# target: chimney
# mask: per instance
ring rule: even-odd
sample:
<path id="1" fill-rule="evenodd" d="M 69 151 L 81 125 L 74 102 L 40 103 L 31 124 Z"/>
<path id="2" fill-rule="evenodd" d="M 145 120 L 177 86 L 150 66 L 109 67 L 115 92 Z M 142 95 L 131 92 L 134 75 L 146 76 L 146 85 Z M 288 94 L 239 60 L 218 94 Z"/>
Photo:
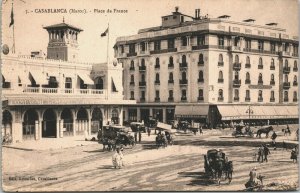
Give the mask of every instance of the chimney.
<path id="1" fill-rule="evenodd" d="M 178 12 L 179 8 L 177 5 L 175 8 L 175 12 Z"/>
<path id="2" fill-rule="evenodd" d="M 199 18 L 197 16 L 197 12 L 198 12 L 196 8 L 195 11 L 195 19 Z"/>
<path id="3" fill-rule="evenodd" d="M 198 18 L 200 18 L 200 9 L 198 9 Z"/>

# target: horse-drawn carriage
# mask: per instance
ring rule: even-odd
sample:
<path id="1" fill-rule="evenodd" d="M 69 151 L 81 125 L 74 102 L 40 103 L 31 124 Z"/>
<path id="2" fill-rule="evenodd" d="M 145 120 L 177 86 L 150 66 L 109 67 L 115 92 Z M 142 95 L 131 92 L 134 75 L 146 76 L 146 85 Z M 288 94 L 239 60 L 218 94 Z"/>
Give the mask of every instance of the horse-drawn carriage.
<path id="1" fill-rule="evenodd" d="M 146 132 L 145 126 L 144 123 L 138 122 L 131 122 L 130 125 L 131 130 L 134 132 Z"/>
<path id="2" fill-rule="evenodd" d="M 205 174 L 211 178 L 212 179 L 217 179 L 217 183 L 220 184 L 221 179 L 223 175 L 225 176 L 225 180 L 228 179 L 228 183 L 230 183 L 232 179 L 233 167 L 232 161 L 228 161 L 226 156 L 225 153 L 219 150 L 219 151 L 215 149 L 210 149 L 212 150 L 208 150 L 206 155 L 204 155 L 204 164 Z"/>
<path id="3" fill-rule="evenodd" d="M 157 148 L 162 147 L 167 147 L 168 143 L 170 145 L 173 145 L 173 141 L 175 136 L 174 135 L 174 128 L 173 130 L 171 125 L 170 125 L 158 122 L 156 128 L 159 132 L 156 137 L 156 144 Z"/>
<path id="4" fill-rule="evenodd" d="M 235 131 L 233 131 L 232 136 L 239 137 L 253 137 L 254 135 L 251 129 L 250 130 L 250 126 L 240 125 L 236 125 L 235 127 Z"/>
<path id="5" fill-rule="evenodd" d="M 126 146 L 129 145 L 134 146 L 135 144 L 134 139 L 132 135 L 130 135 L 131 129 L 123 126 L 118 126 L 106 125 L 108 126 L 103 126 L 102 130 L 99 130 L 98 137 L 98 142 L 103 144 L 103 150 L 108 149 L 109 151 L 114 150 L 118 146 L 122 146 L 122 145 Z M 106 147 L 107 145 L 107 149 Z"/>

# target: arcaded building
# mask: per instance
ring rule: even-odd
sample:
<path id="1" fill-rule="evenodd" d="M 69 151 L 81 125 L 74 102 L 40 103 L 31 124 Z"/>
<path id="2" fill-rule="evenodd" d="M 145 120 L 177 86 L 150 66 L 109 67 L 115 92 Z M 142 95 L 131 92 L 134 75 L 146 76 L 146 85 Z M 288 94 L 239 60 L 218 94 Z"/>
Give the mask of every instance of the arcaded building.
<path id="1" fill-rule="evenodd" d="M 136 100 L 138 104 L 126 106 L 124 117 L 126 121 L 145 120 L 150 116 L 164 122 L 175 119 L 188 119 L 200 122 L 205 122 L 214 126 L 222 121 L 258 120 L 274 122 L 279 121 L 296 121 L 298 117 L 298 37 L 288 33 L 285 29 L 278 28 L 276 23 L 266 23 L 266 25 L 257 25 L 253 19 L 241 21 L 231 21 L 230 16 L 224 15 L 217 18 L 211 18 L 201 16 L 200 9 L 196 9 L 194 17 L 183 14 L 176 9 L 174 13 L 162 17 L 162 22 L 160 26 L 140 29 L 136 35 L 121 37 L 117 38 L 115 46 L 115 56 L 124 68 L 124 83 L 123 81 L 125 99 Z"/>
<path id="2" fill-rule="evenodd" d="M 122 71 L 123 70 L 121 64 L 117 64 L 95 63 L 91 64 L 78 62 L 78 51 L 79 47 L 78 42 L 79 33 L 83 30 L 63 22 L 60 24 L 44 27 L 49 34 L 49 41 L 47 49 L 47 56 L 39 52 L 34 52 L 29 56 L 23 56 L 7 53 L 2 55 L 2 132 L 3 136 L 11 135 L 14 144 L 26 140 L 41 140 L 44 138 L 59 138 L 83 135 L 86 131 L 90 134 L 96 133 L 101 126 L 108 123 L 123 124 L 123 104 L 134 104 L 136 101 L 123 100 Z"/>

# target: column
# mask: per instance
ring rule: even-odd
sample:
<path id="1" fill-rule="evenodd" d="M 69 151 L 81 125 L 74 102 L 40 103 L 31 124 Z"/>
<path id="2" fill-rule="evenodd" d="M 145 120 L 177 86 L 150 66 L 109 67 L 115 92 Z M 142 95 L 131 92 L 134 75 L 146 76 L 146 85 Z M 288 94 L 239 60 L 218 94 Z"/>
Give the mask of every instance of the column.
<path id="1" fill-rule="evenodd" d="M 190 45 L 190 36 L 187 36 L 187 47 L 191 46 Z"/>
<path id="2" fill-rule="evenodd" d="M 59 120 L 59 128 L 60 134 L 60 138 L 63 138 L 63 130 L 64 132 L 63 124 L 64 120 Z"/>
<path id="3" fill-rule="evenodd" d="M 140 107 L 138 107 L 137 110 L 137 121 L 140 121 L 141 119 L 141 114 Z"/>
<path id="4" fill-rule="evenodd" d="M 150 50 L 148 48 L 148 42 L 145 42 L 145 51 L 146 51 Z"/>
<path id="5" fill-rule="evenodd" d="M 37 119 L 35 122 L 35 140 L 38 140 L 39 138 L 39 122 Z"/>
<path id="6" fill-rule="evenodd" d="M 122 125 L 123 125 L 123 107 L 122 105 L 119 115 L 119 124 Z"/>
<path id="7" fill-rule="evenodd" d="M 39 128 L 38 126 L 39 134 L 39 139 L 42 139 L 42 126 L 43 122 L 41 118 L 39 121 Z"/>
<path id="8" fill-rule="evenodd" d="M 58 118 L 56 121 L 56 138 L 59 138 L 60 128 L 60 123 L 59 125 L 60 121 Z"/>
<path id="9" fill-rule="evenodd" d="M 73 136 L 76 136 L 76 131 L 78 126 L 78 122 L 75 118 L 73 121 Z"/>
<path id="10" fill-rule="evenodd" d="M 166 123 L 166 107 L 163 107 L 163 123 Z"/>
<path id="11" fill-rule="evenodd" d="M 153 118 L 153 109 L 151 108 L 149 108 L 149 116 L 152 116 Z"/>
<path id="12" fill-rule="evenodd" d="M 128 111 L 128 108 L 123 109 L 125 110 L 125 120 L 128 121 L 129 120 L 128 113 L 129 115 Z"/>
<path id="13" fill-rule="evenodd" d="M 52 32 L 48 31 L 49 39 L 50 42 L 51 40 L 51 33 Z"/>

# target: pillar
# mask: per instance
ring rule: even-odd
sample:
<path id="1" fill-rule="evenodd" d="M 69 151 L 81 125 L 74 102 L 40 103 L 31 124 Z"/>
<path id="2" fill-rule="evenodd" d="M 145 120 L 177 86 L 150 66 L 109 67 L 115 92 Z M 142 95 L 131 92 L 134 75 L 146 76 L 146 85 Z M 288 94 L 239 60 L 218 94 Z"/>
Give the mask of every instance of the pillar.
<path id="1" fill-rule="evenodd" d="M 39 135 L 39 139 L 42 139 L 42 126 L 43 122 L 42 119 L 39 119 L 39 125 L 38 129 L 39 133 L 38 131 Z"/>
<path id="2" fill-rule="evenodd" d="M 37 119 L 35 122 L 35 140 L 38 140 L 39 138 L 39 122 Z"/>
<path id="3" fill-rule="evenodd" d="M 187 36 L 187 46 L 190 46 L 190 36 Z"/>
<path id="4" fill-rule="evenodd" d="M 63 138 L 63 130 L 64 132 L 63 124 L 64 120 L 59 120 L 59 127 L 60 125 L 59 129 L 60 133 L 60 138 Z"/>
<path id="5" fill-rule="evenodd" d="M 128 121 L 129 119 L 129 117 L 128 108 L 125 108 L 124 110 L 125 116 L 125 120 Z"/>
<path id="6" fill-rule="evenodd" d="M 58 118 L 56 121 L 56 138 L 59 138 L 60 128 L 60 123 L 59 125 L 60 121 Z"/>
<path id="7" fill-rule="evenodd" d="M 151 108 L 149 108 L 149 116 L 152 116 L 153 118 L 153 109 Z"/>
<path id="8" fill-rule="evenodd" d="M 46 128 L 46 121 L 43 121 L 43 130 L 47 129 Z M 42 132 L 43 132 L 43 131 L 42 130 Z"/>
<path id="9" fill-rule="evenodd" d="M 140 121 L 141 119 L 141 114 L 140 107 L 138 107 L 137 110 L 137 121 Z"/>
<path id="10" fill-rule="evenodd" d="M 76 136 L 76 132 L 78 125 L 78 121 L 75 119 L 73 119 L 73 136 Z"/>
<path id="11" fill-rule="evenodd" d="M 119 115 L 119 124 L 122 125 L 123 125 L 123 107 L 122 105 Z"/>
<path id="12" fill-rule="evenodd" d="M 163 123 L 166 123 L 166 107 L 164 107 L 163 110 Z"/>

